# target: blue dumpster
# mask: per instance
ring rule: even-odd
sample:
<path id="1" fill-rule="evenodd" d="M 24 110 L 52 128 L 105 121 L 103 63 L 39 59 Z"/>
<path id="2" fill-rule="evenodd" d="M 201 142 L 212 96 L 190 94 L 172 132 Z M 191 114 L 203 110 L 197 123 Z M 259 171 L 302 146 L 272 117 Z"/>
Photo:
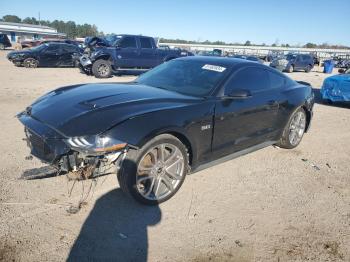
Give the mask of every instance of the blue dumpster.
<path id="1" fill-rule="evenodd" d="M 327 73 L 328 74 L 332 73 L 335 63 L 333 60 L 325 60 L 324 63 L 324 68 L 323 73 Z"/>

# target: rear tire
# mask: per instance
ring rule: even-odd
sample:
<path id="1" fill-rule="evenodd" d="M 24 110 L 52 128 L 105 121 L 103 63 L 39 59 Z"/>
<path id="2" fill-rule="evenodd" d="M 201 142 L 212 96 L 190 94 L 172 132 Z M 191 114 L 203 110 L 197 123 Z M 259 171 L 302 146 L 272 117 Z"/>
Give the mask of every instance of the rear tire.
<path id="1" fill-rule="evenodd" d="M 291 65 L 290 66 L 288 69 L 288 73 L 292 73 L 294 71 L 294 67 L 295 66 Z"/>
<path id="2" fill-rule="evenodd" d="M 28 58 L 23 61 L 23 66 L 27 68 L 37 68 L 39 63 L 36 59 L 32 58 Z"/>
<path id="3" fill-rule="evenodd" d="M 130 149 L 126 154 L 125 158 L 122 162 L 117 174 L 118 181 L 120 186 L 123 191 L 131 196 L 140 203 L 148 205 L 156 205 L 169 199 L 176 194 L 182 185 L 189 170 L 187 150 L 185 146 L 174 136 L 167 134 L 163 134 L 152 139 L 141 148 L 137 150 Z"/>
<path id="4" fill-rule="evenodd" d="M 5 50 L 5 48 L 4 44 L 0 44 L 0 50 Z"/>
<path id="5" fill-rule="evenodd" d="M 303 108 L 299 108 L 294 111 L 289 120 L 283 132 L 279 142 L 276 145 L 282 148 L 291 149 L 297 147 L 301 141 L 305 131 L 307 118 L 306 119 L 306 114 L 304 109 Z"/>
<path id="6" fill-rule="evenodd" d="M 311 65 L 309 65 L 305 68 L 305 72 L 308 73 L 310 72 L 312 68 Z"/>
<path id="7" fill-rule="evenodd" d="M 100 59 L 96 61 L 95 61 L 92 66 L 92 72 L 96 78 L 107 78 L 111 77 L 112 72 L 112 68 L 110 62 L 107 60 Z"/>

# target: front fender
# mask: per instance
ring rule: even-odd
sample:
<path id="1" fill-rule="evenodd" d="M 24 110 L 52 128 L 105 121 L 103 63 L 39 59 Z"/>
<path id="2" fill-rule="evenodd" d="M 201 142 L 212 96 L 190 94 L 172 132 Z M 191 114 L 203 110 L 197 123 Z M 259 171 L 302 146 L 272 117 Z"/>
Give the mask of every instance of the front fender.
<path id="1" fill-rule="evenodd" d="M 142 147 L 147 141 L 160 134 L 168 133 L 177 137 L 187 146 L 191 152 L 192 165 L 194 166 L 202 159 L 206 156 L 211 153 L 211 145 L 213 130 L 213 117 L 215 105 L 213 101 L 208 100 L 182 107 L 148 113 L 129 118 L 128 119 L 105 132 L 118 139 L 136 147 Z M 203 130 L 203 126 L 210 127 Z"/>
<path id="2" fill-rule="evenodd" d="M 93 64 L 96 61 L 101 59 L 106 60 L 111 60 L 112 58 L 111 54 L 108 53 L 104 51 L 98 51 L 93 55 L 91 55 L 90 59 Z"/>
<path id="3" fill-rule="evenodd" d="M 127 143 L 132 147 L 139 148 L 143 147 L 148 141 L 157 136 L 161 134 L 171 134 L 175 136 L 181 140 L 185 145 L 189 147 L 192 155 L 192 159 L 197 159 L 197 146 L 195 140 L 192 136 L 186 129 L 186 128 L 180 125 L 165 123 L 160 126 L 157 125 L 160 124 L 153 121 L 149 121 L 151 120 L 149 116 L 139 116 L 141 117 L 132 118 L 121 123 L 113 128 L 107 132 L 109 135 Z"/>

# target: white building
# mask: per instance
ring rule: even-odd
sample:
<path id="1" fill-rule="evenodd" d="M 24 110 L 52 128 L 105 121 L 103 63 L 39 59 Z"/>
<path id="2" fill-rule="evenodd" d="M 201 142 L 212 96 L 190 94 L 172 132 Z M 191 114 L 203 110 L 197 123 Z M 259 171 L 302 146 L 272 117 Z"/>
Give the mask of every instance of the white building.
<path id="1" fill-rule="evenodd" d="M 34 40 L 44 38 L 58 38 L 66 37 L 66 35 L 62 33 L 58 33 L 56 29 L 50 27 L 38 25 L 26 24 L 18 23 L 0 22 L 0 33 L 4 33 L 8 35 L 8 37 L 12 43 L 18 42 L 17 41 L 20 36 L 20 41 L 27 40 Z"/>

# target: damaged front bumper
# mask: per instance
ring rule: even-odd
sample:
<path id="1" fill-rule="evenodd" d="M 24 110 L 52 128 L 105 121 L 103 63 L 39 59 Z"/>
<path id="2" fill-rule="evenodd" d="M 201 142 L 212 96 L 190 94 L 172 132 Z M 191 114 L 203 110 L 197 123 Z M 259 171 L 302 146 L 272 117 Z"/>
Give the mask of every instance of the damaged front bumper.
<path id="1" fill-rule="evenodd" d="M 87 75 L 91 75 L 92 73 L 92 62 L 88 55 L 84 54 L 86 55 L 81 56 L 79 60 L 78 66 L 81 72 L 87 74 Z"/>
<path id="2" fill-rule="evenodd" d="M 288 70 L 290 65 L 289 65 L 288 61 L 284 60 L 274 60 L 270 63 L 270 67 L 274 68 L 282 72 Z"/>
<path id="3" fill-rule="evenodd" d="M 31 154 L 43 162 L 52 165 L 60 172 L 69 173 L 69 178 L 81 180 L 82 179 L 92 178 L 111 173 L 116 173 L 122 155 L 127 152 L 127 144 L 122 144 L 118 147 L 110 148 L 110 151 L 106 152 L 97 149 L 94 151 L 89 148 L 73 148 L 68 142 L 71 138 L 66 137 L 58 131 L 51 128 L 27 114 L 23 113 L 17 116 L 25 127 L 25 132 L 27 145 L 31 150 Z"/>

